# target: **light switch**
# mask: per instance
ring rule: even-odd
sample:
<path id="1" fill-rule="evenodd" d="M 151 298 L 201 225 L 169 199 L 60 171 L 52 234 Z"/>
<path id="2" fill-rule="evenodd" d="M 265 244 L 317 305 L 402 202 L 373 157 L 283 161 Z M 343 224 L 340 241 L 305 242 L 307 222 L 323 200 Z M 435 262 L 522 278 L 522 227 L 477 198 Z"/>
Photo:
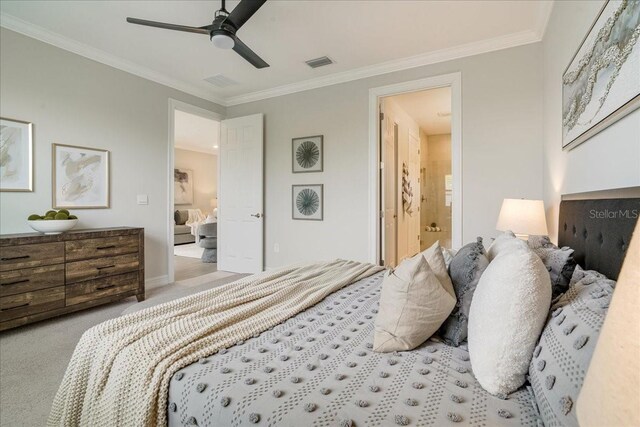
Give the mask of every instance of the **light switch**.
<path id="1" fill-rule="evenodd" d="M 140 205 L 148 205 L 148 195 L 144 194 L 138 195 L 137 196 L 137 204 Z"/>

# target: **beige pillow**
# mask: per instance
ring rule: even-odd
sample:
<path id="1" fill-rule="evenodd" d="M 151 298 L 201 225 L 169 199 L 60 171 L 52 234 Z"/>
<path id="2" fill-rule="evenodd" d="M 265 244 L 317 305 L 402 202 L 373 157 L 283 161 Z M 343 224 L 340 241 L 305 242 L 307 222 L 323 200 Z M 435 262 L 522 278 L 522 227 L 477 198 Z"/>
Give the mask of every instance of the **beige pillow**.
<path id="1" fill-rule="evenodd" d="M 405 260 L 395 270 L 388 272 L 383 281 L 378 313 L 375 321 L 374 344 L 374 352 L 386 352 L 410 350 L 421 344 L 434 334 L 449 315 L 455 306 L 455 299 L 445 290 L 422 254 L 418 254 L 412 258 Z"/>
<path id="2" fill-rule="evenodd" d="M 431 247 L 422 252 L 422 254 L 435 274 L 444 289 L 455 299 L 456 297 L 453 285 L 447 270 L 447 266 L 445 260 L 439 241 L 436 241 Z"/>

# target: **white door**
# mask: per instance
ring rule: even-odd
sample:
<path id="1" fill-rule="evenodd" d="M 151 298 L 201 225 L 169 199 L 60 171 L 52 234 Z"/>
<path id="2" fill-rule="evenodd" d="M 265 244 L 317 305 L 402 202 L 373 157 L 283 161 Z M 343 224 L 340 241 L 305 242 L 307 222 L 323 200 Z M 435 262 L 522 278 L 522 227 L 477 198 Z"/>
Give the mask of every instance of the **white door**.
<path id="1" fill-rule="evenodd" d="M 218 224 L 218 270 L 242 273 L 255 273 L 263 270 L 263 123 L 263 114 L 256 114 L 222 121 L 219 157 Z"/>
<path id="2" fill-rule="evenodd" d="M 397 176 L 396 172 L 397 154 L 397 126 L 388 111 L 385 111 L 384 102 L 381 102 L 382 122 L 381 120 L 382 156 L 383 160 L 382 179 L 383 183 L 382 190 L 383 222 L 383 253 L 384 265 L 387 267 L 395 267 L 397 262 L 397 215 L 396 198 Z"/>

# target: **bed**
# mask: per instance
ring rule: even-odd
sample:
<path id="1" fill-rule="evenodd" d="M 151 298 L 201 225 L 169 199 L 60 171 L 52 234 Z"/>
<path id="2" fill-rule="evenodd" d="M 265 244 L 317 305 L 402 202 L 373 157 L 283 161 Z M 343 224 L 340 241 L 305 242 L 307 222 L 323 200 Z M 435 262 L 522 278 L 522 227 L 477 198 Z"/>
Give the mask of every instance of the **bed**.
<path id="1" fill-rule="evenodd" d="M 156 386 L 156 370 L 166 377 L 166 383 L 158 388 L 158 420 L 171 426 L 339 426 L 343 427 L 404 425 L 421 426 L 461 425 L 484 426 L 542 426 L 538 402 L 529 383 L 507 396 L 493 396 L 483 390 L 474 378 L 466 348 L 449 346 L 435 336 L 414 350 L 385 354 L 372 352 L 372 336 L 384 271 L 372 268 L 357 271 L 348 285 L 337 284 L 333 291 L 324 293 L 301 311 L 246 330 L 243 338 L 235 340 L 225 334 L 218 345 L 192 352 L 188 358 L 153 369 L 152 376 L 145 377 Z M 585 269 L 597 269 L 616 279 L 637 218 L 632 212 L 640 212 L 640 198 L 565 200 L 561 203 L 559 245 L 574 247 L 576 261 Z M 64 390 L 87 376 L 87 358 L 76 360 L 75 353 L 70 366 L 83 366 L 78 375 L 70 376 L 68 370 L 54 405 L 51 424 L 87 424 L 85 416 L 97 411 L 67 404 L 74 399 Z M 106 411 L 116 425 L 136 417 L 130 411 L 110 410 L 108 400 L 99 410 Z M 96 387 L 101 393 L 111 380 L 105 373 L 87 382 L 104 381 Z M 592 213 L 614 209 L 621 213 L 615 221 Z M 86 343 L 87 348 L 94 347 L 112 326 L 107 325 L 93 343 Z M 102 370 L 106 359 L 110 364 L 120 356 L 105 352 L 105 357 L 99 365 Z M 178 310 L 160 323 L 184 315 Z M 114 401 L 120 406 L 129 402 Z"/>

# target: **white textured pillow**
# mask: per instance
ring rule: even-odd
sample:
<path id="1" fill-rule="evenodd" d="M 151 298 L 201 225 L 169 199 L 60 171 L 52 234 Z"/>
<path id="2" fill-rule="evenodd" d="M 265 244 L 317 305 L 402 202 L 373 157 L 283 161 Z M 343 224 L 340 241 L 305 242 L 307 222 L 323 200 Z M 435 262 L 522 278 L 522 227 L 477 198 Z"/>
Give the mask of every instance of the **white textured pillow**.
<path id="1" fill-rule="evenodd" d="M 548 314 L 551 298 L 548 273 L 542 261 L 525 244 L 524 249 L 519 245 L 515 244 L 516 251 L 501 251 L 488 266 L 482 275 L 474 294 L 470 309 L 468 332 L 468 345 L 472 369 L 478 381 L 485 390 L 494 395 L 506 395 L 514 391 L 524 384 L 529 363 Z"/>
<path id="2" fill-rule="evenodd" d="M 516 237 L 513 232 L 507 230 L 498 236 L 492 243 L 487 250 L 487 258 L 491 261 L 498 256 L 501 252 L 511 252 L 519 247 L 528 246 L 526 242 Z"/>
<path id="3" fill-rule="evenodd" d="M 404 261 L 395 270 L 388 272 L 383 281 L 378 313 L 375 322 L 375 328 L 373 350 L 377 352 L 386 352 L 410 350 L 421 344 L 434 334 L 449 315 L 455 306 L 455 299 L 445 291 L 422 254 L 418 254 L 414 257 Z"/>
<path id="4" fill-rule="evenodd" d="M 423 257 L 424 257 L 440 282 L 443 288 L 454 298 L 456 297 L 452 282 L 447 270 L 447 265 L 439 241 L 436 241 L 431 247 L 422 252 Z"/>

